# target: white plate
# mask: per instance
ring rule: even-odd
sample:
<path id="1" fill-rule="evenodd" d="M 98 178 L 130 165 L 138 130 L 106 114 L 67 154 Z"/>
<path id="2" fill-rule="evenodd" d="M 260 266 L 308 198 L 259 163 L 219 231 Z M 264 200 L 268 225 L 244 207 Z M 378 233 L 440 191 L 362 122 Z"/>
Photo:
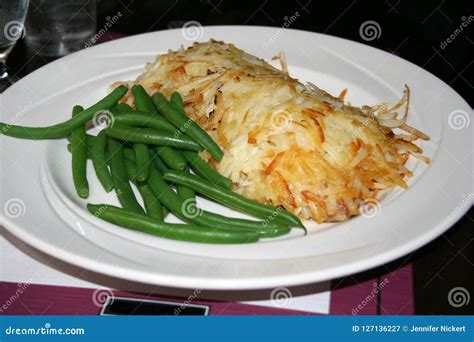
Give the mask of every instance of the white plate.
<path id="1" fill-rule="evenodd" d="M 462 98 L 443 82 L 417 66 L 382 51 L 342 39 L 302 31 L 260 27 L 206 27 L 197 33 L 201 42 L 213 38 L 230 42 L 247 51 L 268 60 L 280 51 L 285 51 L 291 74 L 303 81 L 310 81 L 334 94 L 348 87 L 348 100 L 355 105 L 374 104 L 384 100 L 395 101 L 401 97 L 405 82 L 411 86 L 412 102 L 409 122 L 431 136 L 431 141 L 422 143 L 425 154 L 433 160 L 430 166 L 415 162 L 410 163 L 416 171 L 408 191 L 396 190 L 383 199 L 374 217 L 358 217 L 332 227 L 308 223 L 309 235 L 303 236 L 296 231 L 287 237 L 246 245 L 206 245 L 167 240 L 119 228 L 95 218 L 85 210 L 86 202 L 75 195 L 71 178 L 70 157 L 66 149 L 67 140 L 32 141 L 1 137 L 1 203 L 3 207 L 1 222 L 7 229 L 31 245 L 60 259 L 104 274 L 141 282 L 186 288 L 235 289 L 266 288 L 327 280 L 375 267 L 411 252 L 437 237 L 458 220 L 469 207 L 472 196 L 472 128 L 469 124 L 471 109 Z M 114 41 L 81 51 L 47 65 L 24 78 L 1 95 L 1 121 L 43 126 L 68 119 L 73 104 L 90 105 L 105 95 L 108 87 L 113 81 L 132 79 L 142 72 L 146 61 L 154 60 L 156 54 L 191 44 L 179 29 L 140 35 Z M 90 167 L 88 177 L 92 190 L 89 202 L 118 203 L 113 195 L 105 194 Z M 234 215 L 238 214 L 203 201 L 204 208 Z"/>

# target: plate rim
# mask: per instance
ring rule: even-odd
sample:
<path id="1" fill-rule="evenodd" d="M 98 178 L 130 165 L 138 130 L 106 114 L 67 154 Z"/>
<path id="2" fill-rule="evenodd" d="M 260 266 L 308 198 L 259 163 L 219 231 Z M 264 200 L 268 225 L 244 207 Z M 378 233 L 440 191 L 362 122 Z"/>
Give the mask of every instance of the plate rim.
<path id="1" fill-rule="evenodd" d="M 241 279 L 238 287 L 231 286 L 235 281 L 231 279 L 223 279 L 217 281 L 218 287 L 205 287 L 212 289 L 250 289 L 267 288 L 283 284 L 290 285 L 298 285 L 312 282 L 313 275 L 322 272 L 326 273 L 326 277 L 318 277 L 318 282 L 336 278 L 344 275 L 357 273 L 368 268 L 373 268 L 402 256 L 411 251 L 415 250 L 428 243 L 446 231 L 466 213 L 470 207 L 468 200 L 463 206 L 445 221 L 441 222 L 426 233 L 403 245 L 404 251 L 399 253 L 400 249 L 392 249 L 350 264 L 350 273 L 344 270 L 348 265 L 341 265 L 331 268 L 332 272 L 325 270 L 318 270 L 290 276 L 294 281 L 288 281 L 287 276 L 283 275 L 265 277 L 262 284 L 252 279 Z M 60 259 L 80 267 L 116 277 L 119 272 L 113 270 L 109 264 L 106 269 L 100 267 L 101 263 L 84 256 L 78 257 L 75 253 L 65 250 L 45 241 L 35 239 L 35 235 L 29 234 L 12 220 L 4 216 L 3 211 L 0 216 L 0 223 L 9 231 L 35 248 L 55 257 L 63 255 Z M 154 283 L 160 278 L 159 285 L 171 286 L 179 288 L 189 288 L 181 285 L 184 282 L 195 282 L 196 277 L 178 276 L 172 275 L 168 281 L 156 275 L 146 277 L 146 272 L 138 271 L 138 273 L 143 273 L 143 278 L 155 279 L 149 283 Z M 294 31 L 320 36 L 360 45 L 365 49 L 370 48 L 385 53 L 389 53 L 365 44 L 334 36 L 302 30 L 288 29 Z M 398 56 L 393 56 L 422 70 L 453 91 L 457 96 L 459 100 L 463 101 L 466 107 L 471 107 L 461 96 L 442 80 L 428 71 Z M 277 27 L 230 25 L 218 25 L 214 26 L 202 26 L 215 29 L 224 28 L 269 29 L 276 31 Z M 181 29 L 156 31 L 126 37 L 92 47 L 91 49 L 102 48 L 105 44 L 114 43 L 123 39 L 136 39 L 136 37 L 172 31 L 180 31 Z M 22 78 L 19 82 L 27 82 L 28 77 L 45 68 L 43 67 Z M 82 53 L 86 50 L 82 50 L 70 55 L 66 56 L 64 60 L 76 54 Z M 10 87 L 1 96 L 9 93 Z M 209 280 L 202 278 L 203 283 Z M 373 258 L 379 261 L 372 262 Z M 52 66 L 54 62 L 46 65 Z M 212 283 L 216 283 L 215 277 Z M 91 266 L 97 264 L 96 268 Z M 278 280 L 281 278 L 287 281 Z"/>

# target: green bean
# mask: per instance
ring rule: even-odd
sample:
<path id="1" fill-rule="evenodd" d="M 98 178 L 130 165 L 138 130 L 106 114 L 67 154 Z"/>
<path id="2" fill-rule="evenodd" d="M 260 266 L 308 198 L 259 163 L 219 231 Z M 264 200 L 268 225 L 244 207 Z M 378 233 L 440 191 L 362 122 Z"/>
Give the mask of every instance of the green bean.
<path id="1" fill-rule="evenodd" d="M 240 232 L 218 229 L 211 226 L 198 226 L 194 225 L 166 223 L 158 220 L 113 206 L 102 204 L 88 204 L 87 207 L 92 214 L 104 220 L 126 228 L 165 238 L 185 241 L 205 243 L 248 243 L 258 241 L 258 235 L 253 232 Z"/>
<path id="2" fill-rule="evenodd" d="M 118 103 L 116 106 L 117 111 L 122 112 L 127 112 L 132 111 L 132 108 L 126 103 Z"/>
<path id="3" fill-rule="evenodd" d="M 170 170 L 164 174 L 163 178 L 175 184 L 183 185 L 187 186 L 200 193 L 220 203 L 229 207 L 267 220 L 272 220 L 284 222 L 293 226 L 294 227 L 304 227 L 299 218 L 281 208 L 275 208 L 253 200 L 244 197 L 223 187 L 217 186 L 205 180 L 190 174 L 180 173 Z"/>
<path id="4" fill-rule="evenodd" d="M 232 182 L 229 178 L 225 177 L 219 173 L 213 168 L 196 153 L 189 151 L 183 151 L 183 156 L 187 159 L 195 173 L 204 178 L 217 185 L 219 185 L 229 189 L 232 187 Z"/>
<path id="5" fill-rule="evenodd" d="M 137 180 L 141 182 L 145 181 L 148 178 L 150 165 L 150 159 L 149 154 L 148 147 L 146 144 L 138 143 L 134 143 L 133 146 L 134 151 L 136 159 L 137 167 Z"/>
<path id="6" fill-rule="evenodd" d="M 116 105 L 112 106 L 109 110 L 114 116 L 115 118 L 115 115 L 118 115 L 123 112 L 133 112 L 133 110 L 128 104 L 124 103 L 117 103 Z"/>
<path id="7" fill-rule="evenodd" d="M 127 91 L 126 86 L 121 85 L 95 104 L 81 112 L 81 113 L 66 121 L 55 125 L 44 127 L 30 127 L 11 125 L 4 123 L 0 123 L 0 134 L 2 134 L 13 137 L 27 139 L 45 139 L 61 137 L 70 134 L 75 129 L 86 124 L 85 123 L 92 119 L 95 114 L 101 111 L 109 109 L 123 97 Z"/>
<path id="8" fill-rule="evenodd" d="M 130 185 L 126 168 L 123 149 L 123 145 L 116 140 L 109 138 L 108 141 L 108 145 L 110 169 L 116 193 L 121 205 L 125 208 L 140 214 L 144 212 L 137 200 Z"/>
<path id="9" fill-rule="evenodd" d="M 191 222 L 196 224 L 205 226 L 209 225 L 222 229 L 255 231 L 259 232 L 260 236 L 274 236 L 284 234 L 288 232 L 289 228 L 285 226 L 272 223 L 268 223 L 259 221 L 254 221 L 236 218 L 231 218 L 205 211 L 196 206 L 195 202 L 191 201 L 182 201 L 178 195 L 168 187 L 157 168 L 152 165 L 149 176 L 148 183 L 158 200 L 172 212 L 178 218 L 186 222 Z"/>
<path id="10" fill-rule="evenodd" d="M 89 134 L 86 134 L 86 137 L 88 146 L 94 143 L 97 139 L 97 137 Z M 71 135 L 67 135 L 67 137 L 66 137 L 68 141 L 71 141 Z"/>
<path id="11" fill-rule="evenodd" d="M 188 201 L 193 200 L 195 201 L 195 192 L 191 189 L 189 187 L 185 186 L 178 185 L 176 188 L 178 196 L 184 201 Z"/>
<path id="12" fill-rule="evenodd" d="M 110 192 L 114 187 L 113 180 L 107 165 L 107 136 L 103 130 L 93 139 L 90 139 L 88 135 L 87 139 L 88 145 L 91 157 L 96 174 L 99 180 L 106 192 Z M 92 144 L 92 140 L 95 140 Z"/>
<path id="13" fill-rule="evenodd" d="M 93 146 L 96 144 L 102 144 L 98 141 L 99 137 L 98 136 L 94 136 L 89 134 L 86 134 L 86 136 L 88 151 L 87 158 L 93 160 L 92 153 Z M 107 149 L 107 147 L 105 150 L 106 160 L 108 164 Z M 71 152 L 70 148 L 68 146 L 68 150 Z M 70 136 L 68 136 L 68 140 L 70 140 Z M 105 135 L 105 132 L 102 134 Z"/>
<path id="14" fill-rule="evenodd" d="M 125 162 L 128 175 L 130 180 L 134 183 L 138 190 L 143 200 L 145 208 L 147 215 L 154 218 L 158 220 L 163 220 L 163 210 L 160 202 L 159 202 L 154 194 L 146 183 L 137 181 L 138 172 L 137 167 L 134 162 L 126 158 Z"/>
<path id="15" fill-rule="evenodd" d="M 132 183 L 136 185 L 137 179 L 137 169 L 134 161 L 130 159 L 129 159 L 124 156 L 124 160 L 128 178 Z"/>
<path id="16" fill-rule="evenodd" d="M 90 150 L 90 148 L 88 145 L 87 154 L 87 159 L 93 160 L 92 159 L 92 154 Z M 72 150 L 70 142 L 68 145 L 67 143 L 67 148 L 68 152 L 72 153 Z"/>
<path id="17" fill-rule="evenodd" d="M 132 126 L 146 127 L 168 132 L 173 133 L 177 132 L 177 129 L 167 120 L 161 116 L 154 114 L 142 112 L 135 112 L 131 111 L 129 112 L 118 112 L 114 118 L 114 123 Z"/>
<path id="18" fill-rule="evenodd" d="M 180 170 L 182 171 L 186 169 L 187 164 L 186 160 L 180 152 L 170 147 L 166 146 L 157 146 L 155 149 L 158 155 L 168 167 L 174 170 Z"/>
<path id="19" fill-rule="evenodd" d="M 161 221 L 164 219 L 163 212 L 163 208 L 161 204 L 157 199 L 155 195 L 150 188 L 146 183 L 137 183 L 137 188 L 141 195 L 143 199 L 145 208 L 147 215 Z"/>
<path id="20" fill-rule="evenodd" d="M 123 153 L 124 151 L 124 158 L 127 159 L 131 160 L 134 164 L 136 163 L 136 159 L 135 154 L 132 148 L 124 146 Z"/>
<path id="21" fill-rule="evenodd" d="M 195 194 L 194 190 L 186 186 L 180 185 L 176 185 L 176 188 L 178 196 L 184 201 L 196 200 L 195 199 Z M 182 172 L 189 174 L 189 170 L 186 169 Z"/>
<path id="22" fill-rule="evenodd" d="M 89 140 L 89 137 L 95 138 L 97 137 L 93 136 L 87 135 L 87 159 L 93 160 L 92 151 L 92 146 L 91 142 L 95 142 L 97 140 Z M 67 143 L 67 148 L 68 152 L 72 153 L 72 150 L 70 142 L 68 145 Z M 106 160 L 108 159 L 107 154 L 106 152 Z"/>
<path id="23" fill-rule="evenodd" d="M 168 167 L 163 161 L 157 154 L 155 150 L 156 149 L 150 148 L 150 152 L 151 158 L 154 162 L 156 166 L 161 173 L 163 173 L 169 170 Z"/>
<path id="24" fill-rule="evenodd" d="M 135 151 L 136 161 L 138 172 L 137 176 L 137 180 L 141 182 L 145 181 L 148 177 L 150 165 L 150 160 L 147 145 L 139 143 L 134 143 L 133 147 Z M 156 112 L 155 107 L 151 99 L 141 85 L 134 85 L 131 90 L 134 96 L 135 104 L 136 109 L 142 111 L 151 113 Z"/>
<path id="25" fill-rule="evenodd" d="M 131 89 L 132 93 L 134 96 L 135 102 L 135 106 L 137 110 L 151 113 L 155 113 L 156 112 L 156 108 L 152 100 L 145 90 L 141 85 L 134 85 Z"/>
<path id="26" fill-rule="evenodd" d="M 183 108 L 184 106 L 184 102 L 182 96 L 177 92 L 173 92 L 170 98 L 170 102 L 176 106 L 178 108 Z"/>
<path id="27" fill-rule="evenodd" d="M 162 174 L 168 170 L 168 168 L 165 164 L 157 154 L 153 148 L 149 148 L 151 163 L 151 167 L 157 167 L 159 171 L 160 174 Z M 165 219 L 169 212 L 167 208 L 163 205 L 163 216 Z"/>
<path id="28" fill-rule="evenodd" d="M 207 132 L 185 114 L 184 109 L 179 109 L 174 105 L 168 102 L 162 94 L 156 92 L 153 96 L 153 100 L 157 109 L 166 118 L 176 127 L 183 131 L 190 137 L 194 139 L 198 144 L 209 152 L 217 161 L 221 161 L 223 156 L 223 152 L 220 148 L 207 133 Z"/>
<path id="29" fill-rule="evenodd" d="M 182 137 L 178 138 L 168 132 L 160 131 L 148 128 L 139 128 L 116 124 L 106 129 L 105 131 L 108 136 L 120 140 L 136 143 L 140 143 L 163 146 L 168 146 L 197 151 L 201 150 L 201 147 L 188 137 Z"/>
<path id="30" fill-rule="evenodd" d="M 87 141 L 85 124 L 74 129 L 71 133 L 72 168 L 73 181 L 77 194 L 82 198 L 87 198 L 89 195 L 89 187 L 87 179 Z M 77 117 L 84 109 L 80 106 L 74 106 L 72 113 L 72 117 Z"/>

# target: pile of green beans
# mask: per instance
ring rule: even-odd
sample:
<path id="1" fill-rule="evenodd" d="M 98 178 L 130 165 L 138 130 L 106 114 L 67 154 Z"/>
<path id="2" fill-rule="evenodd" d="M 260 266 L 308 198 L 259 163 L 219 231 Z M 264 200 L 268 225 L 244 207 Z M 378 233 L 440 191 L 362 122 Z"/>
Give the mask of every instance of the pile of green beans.
<path id="1" fill-rule="evenodd" d="M 105 204 L 88 204 L 87 208 L 93 215 L 122 227 L 170 239 L 204 243 L 250 243 L 261 239 L 285 235 L 294 227 L 304 227 L 299 219 L 281 208 L 275 208 L 246 198 L 232 191 L 232 181 L 219 173 L 199 156 L 198 152 L 205 150 L 218 162 L 223 158 L 223 151 L 202 128 L 186 115 L 183 98 L 175 91 L 168 100 L 161 94 L 157 92 L 151 97 L 141 85 L 134 85 L 131 90 L 134 100 L 134 108 L 125 103 L 118 103 L 128 91 L 127 87 L 119 86 L 108 95 L 87 109 L 75 105 L 70 119 L 62 123 L 46 127 L 27 127 L 0 123 L 0 134 L 23 139 L 42 139 L 66 137 L 71 141 L 67 146 L 72 156 L 72 177 L 77 194 L 82 198 L 89 198 L 89 184 L 87 178 L 87 159 L 91 159 L 97 178 L 106 192 L 114 191 L 122 208 Z M 201 209 L 196 201 L 196 192 L 218 203 L 250 215 L 258 220 L 252 220 L 228 217 Z M 104 111 L 110 111 L 109 124 L 95 136 L 87 133 L 88 122 Z M 169 211 L 186 224 L 172 224 L 163 221 Z"/>

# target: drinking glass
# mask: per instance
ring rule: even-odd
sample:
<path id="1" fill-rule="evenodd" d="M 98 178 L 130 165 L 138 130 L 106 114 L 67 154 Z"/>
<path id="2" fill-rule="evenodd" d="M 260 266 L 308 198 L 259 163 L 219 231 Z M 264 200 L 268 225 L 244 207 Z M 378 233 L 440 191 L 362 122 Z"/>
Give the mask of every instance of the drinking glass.
<path id="1" fill-rule="evenodd" d="M 25 35 L 24 22 L 28 7 L 28 0 L 15 0 L 11 1 L 3 0 L 0 3 L 0 28 L 3 32 L 0 32 L 0 81 L 4 82 L 8 80 L 8 74 L 6 64 L 6 60 L 10 52 L 13 48 L 16 42 Z"/>
<path id="2" fill-rule="evenodd" d="M 96 27 L 96 0 L 30 0 L 30 7 L 26 23 L 26 44 L 37 53 L 47 56 L 62 56 L 81 49 L 85 47 L 86 43 L 95 35 Z"/>

